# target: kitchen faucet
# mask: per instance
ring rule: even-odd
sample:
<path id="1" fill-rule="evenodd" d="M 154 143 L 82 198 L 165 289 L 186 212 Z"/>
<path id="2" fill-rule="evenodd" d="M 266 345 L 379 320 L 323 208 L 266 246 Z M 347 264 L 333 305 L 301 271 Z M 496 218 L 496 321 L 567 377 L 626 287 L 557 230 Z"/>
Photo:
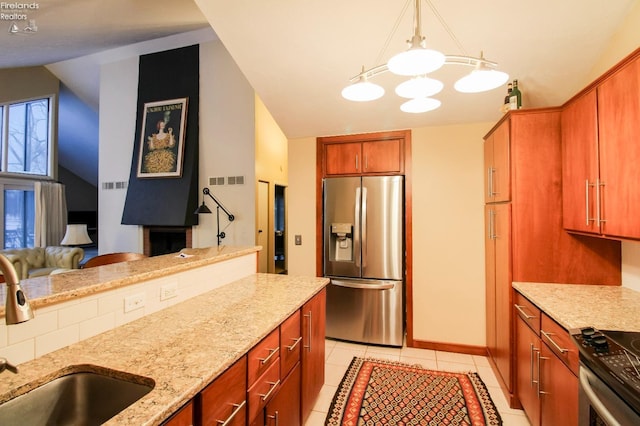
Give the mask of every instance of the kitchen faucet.
<path id="1" fill-rule="evenodd" d="M 0 254 L 0 269 L 4 276 L 7 287 L 6 292 L 5 319 L 7 325 L 22 323 L 34 317 L 31 307 L 19 283 L 16 271 L 13 266 L 5 256 Z"/>
<path id="2" fill-rule="evenodd" d="M 7 325 L 16 324 L 27 321 L 34 317 L 31 307 L 19 283 L 16 270 L 6 257 L 0 254 L 0 269 L 4 276 L 7 285 L 6 294 L 5 321 Z M 0 374 L 6 369 L 16 374 L 18 373 L 18 368 L 4 358 L 0 358 Z"/>

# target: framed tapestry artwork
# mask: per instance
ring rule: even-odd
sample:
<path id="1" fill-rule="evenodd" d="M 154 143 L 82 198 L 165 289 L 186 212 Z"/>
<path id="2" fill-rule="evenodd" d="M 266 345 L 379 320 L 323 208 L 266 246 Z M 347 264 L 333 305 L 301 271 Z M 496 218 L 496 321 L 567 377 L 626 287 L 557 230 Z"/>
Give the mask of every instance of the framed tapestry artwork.
<path id="1" fill-rule="evenodd" d="M 137 174 L 137 178 L 178 177 L 182 177 L 182 169 L 186 120 L 187 98 L 169 100 L 145 103 L 139 145 L 139 154 Z"/>

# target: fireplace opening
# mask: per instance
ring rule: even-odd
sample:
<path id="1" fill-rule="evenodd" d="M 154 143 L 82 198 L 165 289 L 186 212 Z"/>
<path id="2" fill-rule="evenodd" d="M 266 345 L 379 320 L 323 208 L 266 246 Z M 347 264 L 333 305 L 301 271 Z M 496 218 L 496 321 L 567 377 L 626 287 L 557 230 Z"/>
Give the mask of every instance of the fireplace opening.
<path id="1" fill-rule="evenodd" d="M 144 254 L 148 256 L 155 256 L 178 252 L 183 249 L 192 247 L 192 231 L 191 227 L 171 227 L 149 226 L 144 226 Z"/>

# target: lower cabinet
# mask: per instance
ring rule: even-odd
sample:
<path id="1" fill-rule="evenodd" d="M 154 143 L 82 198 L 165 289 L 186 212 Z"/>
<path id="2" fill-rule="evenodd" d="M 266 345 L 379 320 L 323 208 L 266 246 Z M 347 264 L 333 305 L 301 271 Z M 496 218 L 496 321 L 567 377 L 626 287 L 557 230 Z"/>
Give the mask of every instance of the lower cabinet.
<path id="1" fill-rule="evenodd" d="M 164 423 L 165 426 L 193 426 L 194 422 L 193 409 L 194 411 L 194 405 L 193 401 L 191 401 L 183 407 Z"/>
<path id="2" fill-rule="evenodd" d="M 278 392 L 267 405 L 265 411 L 265 418 L 264 425 L 268 426 L 291 425 L 297 425 L 301 424 L 301 372 L 300 363 L 298 363 L 291 372 L 284 380 Z"/>
<path id="3" fill-rule="evenodd" d="M 207 425 L 224 424 L 230 426 L 240 426 L 246 424 L 247 412 L 247 356 L 244 356 L 204 389 L 200 393 L 196 399 L 199 403 L 199 409 L 196 410 L 196 418 L 200 420 L 198 424 Z"/>
<path id="4" fill-rule="evenodd" d="M 251 349 L 232 366 L 205 388 L 190 402 L 163 423 L 167 426 L 209 425 L 223 424 L 229 426 L 249 425 L 253 426 L 302 425 L 310 413 L 324 383 L 325 323 L 326 289 L 323 289 Z"/>
<path id="5" fill-rule="evenodd" d="M 532 426 L 573 426 L 578 424 L 578 350 L 571 344 L 568 332 L 521 295 L 516 293 L 515 309 L 517 314 L 516 329 L 516 394 Z"/>

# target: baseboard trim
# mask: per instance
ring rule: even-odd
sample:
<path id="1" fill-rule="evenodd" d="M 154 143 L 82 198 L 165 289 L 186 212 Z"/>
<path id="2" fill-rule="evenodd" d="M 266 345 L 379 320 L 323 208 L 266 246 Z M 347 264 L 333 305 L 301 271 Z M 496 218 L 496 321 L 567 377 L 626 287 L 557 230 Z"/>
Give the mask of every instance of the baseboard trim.
<path id="1" fill-rule="evenodd" d="M 417 348 L 460 353 L 472 355 L 487 356 L 487 348 L 483 346 L 477 346 L 447 343 L 427 341 L 418 340 L 412 339 L 411 346 Z"/>

